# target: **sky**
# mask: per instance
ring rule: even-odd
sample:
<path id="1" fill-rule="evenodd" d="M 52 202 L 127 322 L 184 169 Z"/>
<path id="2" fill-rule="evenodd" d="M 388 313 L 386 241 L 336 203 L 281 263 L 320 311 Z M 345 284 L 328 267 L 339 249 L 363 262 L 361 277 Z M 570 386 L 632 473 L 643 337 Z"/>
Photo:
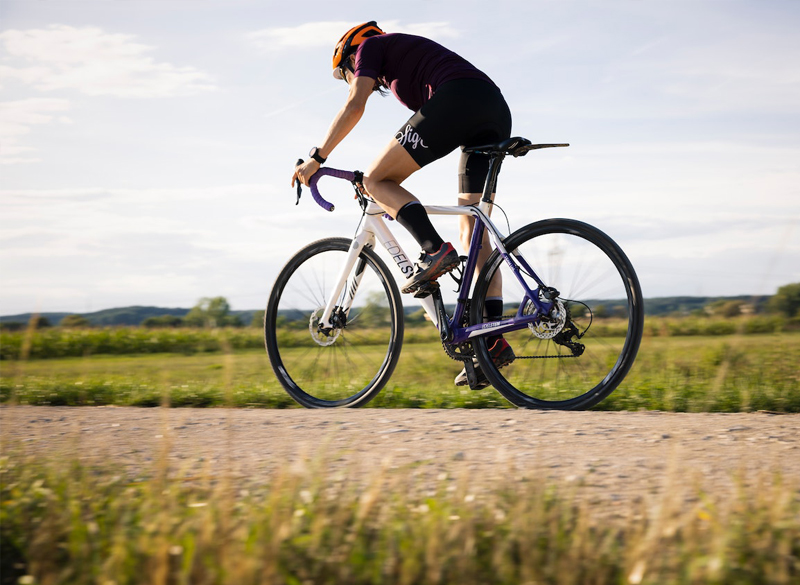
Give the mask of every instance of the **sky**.
<path id="1" fill-rule="evenodd" d="M 132 305 L 191 307 L 202 297 L 225 296 L 236 310 L 263 308 L 279 269 L 302 245 L 323 237 L 352 235 L 360 218 L 349 185 L 328 178 L 320 183 L 324 195 L 338 204 L 334 214 L 315 206 L 307 193 L 298 207 L 289 184 L 293 163 L 320 142 L 347 95 L 347 86 L 331 76 L 330 59 L 335 42 L 350 26 L 373 19 L 387 31 L 423 34 L 458 52 L 489 75 L 503 91 L 514 117 L 513 133 L 538 142 L 569 142 L 570 148 L 537 151 L 504 164 L 497 193 L 512 230 L 545 217 L 571 217 L 597 225 L 621 245 L 637 269 L 645 297 L 766 295 L 800 278 L 800 3 L 792 0 L 495 0 L 491 5 L 473 0 L 352 1 L 347 3 L 248 0 L 2 0 L 0 14 L 0 314 L 61 311 L 81 313 Z M 364 170 L 412 113 L 393 98 L 375 95 L 359 124 L 329 158 L 328 167 Z M 417 172 L 404 184 L 426 204 L 456 204 L 457 152 Z M 457 239 L 453 218 L 434 219 L 445 239 Z M 411 257 L 419 252 L 406 233 L 396 232 Z"/>

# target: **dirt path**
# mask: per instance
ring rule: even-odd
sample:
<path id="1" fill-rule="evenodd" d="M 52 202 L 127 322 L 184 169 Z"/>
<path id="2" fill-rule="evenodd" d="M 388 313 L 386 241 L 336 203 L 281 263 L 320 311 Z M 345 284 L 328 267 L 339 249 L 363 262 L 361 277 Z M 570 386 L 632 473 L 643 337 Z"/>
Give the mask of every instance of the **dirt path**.
<path id="1" fill-rule="evenodd" d="M 488 489 L 499 481 L 544 478 L 582 486 L 602 500 L 614 504 L 666 491 L 677 484 L 698 483 L 715 492 L 734 489 L 734 476 L 742 473 L 748 482 L 780 470 L 788 480 L 800 485 L 800 415 L 744 414 L 685 414 L 650 412 L 547 412 L 516 410 L 382 410 L 374 409 L 323 411 L 297 410 L 157 409 L 107 407 L 0 407 L 4 450 L 16 445 L 24 451 L 76 456 L 88 462 L 109 461 L 122 465 L 132 477 L 149 475 L 160 454 L 166 452 L 174 475 L 183 478 L 202 471 L 216 473 L 229 470 L 243 482 L 261 482 L 280 468 L 308 466 L 316 455 L 324 455 L 327 470 L 363 480 L 380 468 L 398 468 L 420 478 L 420 486 L 467 477 L 476 489 Z"/>

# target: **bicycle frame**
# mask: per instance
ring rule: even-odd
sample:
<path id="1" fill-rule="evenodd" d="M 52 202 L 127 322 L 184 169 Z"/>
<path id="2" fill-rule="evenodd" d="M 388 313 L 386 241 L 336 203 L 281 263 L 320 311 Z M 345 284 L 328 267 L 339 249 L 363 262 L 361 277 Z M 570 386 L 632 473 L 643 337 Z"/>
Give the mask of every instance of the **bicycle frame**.
<path id="1" fill-rule="evenodd" d="M 442 335 L 443 341 L 455 345 L 462 344 L 475 337 L 488 334 L 498 334 L 523 328 L 538 321 L 542 315 L 550 314 L 554 302 L 540 298 L 539 291 L 547 288 L 521 255 L 508 253 L 502 241 L 506 238 L 492 222 L 488 214 L 491 203 L 486 197 L 476 206 L 424 206 L 429 215 L 470 215 L 476 218 L 470 246 L 454 313 L 451 319 L 444 310 L 440 294 L 438 300 L 441 306 L 437 309 L 437 294 L 419 300 L 426 312 Z M 514 317 L 497 321 L 461 327 L 465 314 L 483 236 L 484 230 L 488 230 L 490 241 L 508 265 L 523 291 L 523 299 Z M 376 240 L 385 248 L 402 275 L 406 278 L 413 270 L 413 264 L 384 221 L 384 210 L 373 201 L 368 201 L 362 225 L 355 236 L 346 260 L 340 271 L 319 321 L 319 326 L 323 328 L 335 328 L 331 318 L 337 307 L 347 315 L 352 306 L 364 269 L 364 262 L 357 266 L 361 252 L 365 246 L 374 247 Z M 524 279 L 523 274 L 533 278 L 539 287 L 532 289 Z M 529 302 L 533 305 L 533 311 L 523 314 Z M 447 319 L 447 323 L 440 324 L 440 313 Z"/>

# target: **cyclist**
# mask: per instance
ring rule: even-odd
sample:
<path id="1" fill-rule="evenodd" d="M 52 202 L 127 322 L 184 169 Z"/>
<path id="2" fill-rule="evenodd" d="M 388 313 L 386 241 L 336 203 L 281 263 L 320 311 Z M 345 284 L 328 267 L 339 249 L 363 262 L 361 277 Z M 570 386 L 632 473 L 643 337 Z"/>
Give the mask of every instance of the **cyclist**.
<path id="1" fill-rule="evenodd" d="M 511 114 L 501 92 L 488 76 L 457 54 L 428 38 L 400 33 L 387 34 L 372 21 L 354 27 L 345 33 L 335 46 L 332 64 L 334 77 L 350 85 L 347 100 L 332 122 L 323 141 L 309 152 L 310 159 L 294 169 L 292 185 L 298 180 L 305 185 L 362 117 L 367 100 L 375 91 L 385 95 L 389 91 L 415 114 L 404 124 L 365 173 L 364 186 L 371 197 L 390 215 L 409 231 L 422 248 L 420 258 L 402 292 L 426 295 L 425 285 L 459 266 L 459 256 L 451 243 L 443 241 L 417 198 L 400 185 L 414 172 L 460 147 L 477 146 L 510 138 Z M 462 153 L 459 168 L 459 205 L 478 204 L 488 172 L 488 156 Z M 497 278 L 492 282 L 486 304 L 486 316 L 490 321 L 502 317 L 502 282 Z M 497 365 L 505 365 L 514 360 L 514 352 L 501 335 L 488 339 L 491 355 Z M 474 220 L 470 217 L 460 216 L 460 239 L 465 250 L 469 247 Z M 478 263 L 479 269 L 491 253 L 488 236 L 484 235 Z M 466 371 L 456 378 L 456 385 L 467 385 Z M 489 384 L 479 373 L 479 388 Z"/>

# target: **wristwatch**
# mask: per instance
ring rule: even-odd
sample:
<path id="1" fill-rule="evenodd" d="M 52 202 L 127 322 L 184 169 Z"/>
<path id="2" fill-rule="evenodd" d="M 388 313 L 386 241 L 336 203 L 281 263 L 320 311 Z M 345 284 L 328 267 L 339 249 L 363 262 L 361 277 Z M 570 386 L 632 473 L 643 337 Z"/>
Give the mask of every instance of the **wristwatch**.
<path id="1" fill-rule="evenodd" d="M 321 164 L 325 163 L 327 159 L 322 157 L 319 153 L 319 151 L 318 147 L 313 147 L 309 153 L 309 156 L 316 161 Z"/>

